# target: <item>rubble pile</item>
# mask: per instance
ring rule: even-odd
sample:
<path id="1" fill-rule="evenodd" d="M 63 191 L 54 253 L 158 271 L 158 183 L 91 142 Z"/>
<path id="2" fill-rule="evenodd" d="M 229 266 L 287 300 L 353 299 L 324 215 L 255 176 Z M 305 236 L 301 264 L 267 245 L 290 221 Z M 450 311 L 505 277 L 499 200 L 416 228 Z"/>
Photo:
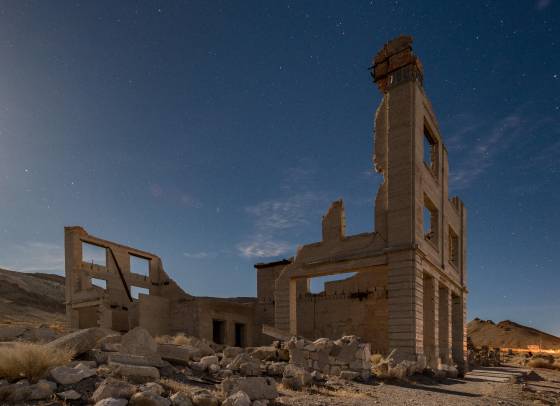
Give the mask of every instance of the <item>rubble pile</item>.
<path id="1" fill-rule="evenodd" d="M 222 346 L 192 337 L 181 336 L 179 340 L 154 339 L 145 329 L 136 328 L 123 335 L 107 329 L 90 328 L 81 330 L 56 338 L 44 345 L 46 349 L 71 349 L 75 354 L 75 362 L 50 368 L 44 377 L 36 382 L 24 379 L 14 382 L 0 379 L 0 402 L 16 403 L 55 400 L 63 404 L 78 404 L 91 403 L 98 406 L 119 405 L 158 405 L 263 406 L 279 396 L 277 386 L 281 383 L 286 389 L 299 390 L 312 384 L 324 383 L 328 379 L 367 381 L 371 375 L 370 352 L 369 344 L 362 343 L 356 336 L 347 336 L 337 340 L 322 338 L 312 342 L 294 337 L 283 343 L 277 341 L 269 346 L 243 348 Z"/>
<path id="2" fill-rule="evenodd" d="M 289 352 L 290 364 L 301 367 L 310 369 L 327 375 L 338 376 L 344 379 L 351 380 L 360 379 L 364 381 L 368 380 L 371 375 L 371 353 L 369 344 L 360 342 L 359 338 L 355 336 L 346 336 L 334 341 L 327 338 L 321 338 L 313 342 L 307 343 L 302 339 L 292 338 L 287 343 L 287 348 Z"/>

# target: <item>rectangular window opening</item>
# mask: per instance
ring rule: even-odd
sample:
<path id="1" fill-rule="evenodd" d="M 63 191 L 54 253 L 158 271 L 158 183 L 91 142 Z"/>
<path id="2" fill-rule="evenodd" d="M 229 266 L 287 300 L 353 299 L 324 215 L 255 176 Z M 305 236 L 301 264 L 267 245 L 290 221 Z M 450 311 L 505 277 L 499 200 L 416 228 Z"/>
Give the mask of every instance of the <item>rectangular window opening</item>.
<path id="1" fill-rule="evenodd" d="M 424 126 L 423 149 L 423 158 L 426 165 L 435 176 L 438 172 L 438 144 L 436 139 L 429 130 L 427 126 Z"/>
<path id="2" fill-rule="evenodd" d="M 238 347 L 245 347 L 246 326 L 242 323 L 235 323 L 235 346 Z"/>
<path id="3" fill-rule="evenodd" d="M 139 295 L 142 294 L 149 295 L 149 289 L 135 286 L 130 286 L 131 294 L 132 298 L 135 299 L 139 299 Z"/>
<path id="4" fill-rule="evenodd" d="M 427 196 L 424 197 L 423 220 L 423 227 L 425 239 L 431 242 L 437 246 L 438 242 L 438 211 L 435 205 L 431 202 Z"/>
<path id="5" fill-rule="evenodd" d="M 107 288 L 107 284 L 106 280 L 102 279 L 95 278 L 91 278 L 91 284 L 100 288 L 105 289 Z"/>
<path id="6" fill-rule="evenodd" d="M 93 244 L 82 242 L 82 261 L 88 263 L 106 267 L 106 249 L 102 247 Z"/>
<path id="7" fill-rule="evenodd" d="M 450 226 L 449 231 L 449 262 L 457 267 L 459 263 L 459 240 L 458 236 Z"/>
<path id="8" fill-rule="evenodd" d="M 225 344 L 225 321 L 221 320 L 215 320 L 215 318 L 212 322 L 213 330 L 213 339 L 214 343 L 219 344 Z"/>
<path id="9" fill-rule="evenodd" d="M 352 273 L 346 273 L 317 277 L 308 279 L 308 292 L 313 294 L 330 293 L 336 292 L 337 293 L 341 293 L 343 292 L 348 293 L 351 289 L 345 286 L 344 282 L 353 277 L 358 273 L 354 272 Z"/>
<path id="10" fill-rule="evenodd" d="M 150 260 L 145 258 L 140 257 L 130 254 L 129 259 L 130 257 L 130 272 L 144 276 L 149 276 Z"/>

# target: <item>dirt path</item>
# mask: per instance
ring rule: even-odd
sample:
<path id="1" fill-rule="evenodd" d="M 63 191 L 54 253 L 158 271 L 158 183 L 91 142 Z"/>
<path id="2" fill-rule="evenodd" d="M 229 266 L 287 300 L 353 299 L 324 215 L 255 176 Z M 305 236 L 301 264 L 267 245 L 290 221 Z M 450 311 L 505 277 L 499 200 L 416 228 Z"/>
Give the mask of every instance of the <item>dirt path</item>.
<path id="1" fill-rule="evenodd" d="M 451 405 L 455 406 L 468 405 L 560 405 L 560 392 L 551 392 L 549 388 L 560 384 L 560 373 L 547 371 L 541 374 L 537 371 L 539 378 L 532 374 L 533 379 L 539 380 L 526 381 L 523 377 L 513 379 L 507 382 L 488 381 L 478 377 L 472 378 L 468 376 L 463 379 L 447 379 L 440 382 L 424 377 L 416 377 L 407 382 L 391 383 L 376 382 L 367 385 L 354 383 L 350 384 L 334 383 L 328 384 L 324 387 L 315 387 L 305 392 L 296 392 L 282 389 L 278 403 L 286 405 L 305 405 L 320 406 L 324 405 L 357 406 L 382 405 Z M 501 371 L 490 371 L 498 373 Z"/>

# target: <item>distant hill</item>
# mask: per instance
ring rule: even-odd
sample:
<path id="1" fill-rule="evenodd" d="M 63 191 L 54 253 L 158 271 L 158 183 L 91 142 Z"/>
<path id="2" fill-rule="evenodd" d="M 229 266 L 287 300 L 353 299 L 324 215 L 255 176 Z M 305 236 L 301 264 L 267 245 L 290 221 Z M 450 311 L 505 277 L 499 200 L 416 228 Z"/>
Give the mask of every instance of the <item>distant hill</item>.
<path id="1" fill-rule="evenodd" d="M 540 346 L 541 349 L 560 349 L 560 338 L 550 334 L 508 320 L 502 321 L 496 324 L 490 320 L 483 320 L 476 318 L 467 324 L 467 333 L 476 347 L 480 347 L 486 345 L 490 347 L 513 348 L 527 348 L 527 346 Z"/>
<path id="2" fill-rule="evenodd" d="M 14 324 L 27 323 L 35 325 L 57 323 L 63 323 L 65 319 L 65 294 L 64 290 L 65 278 L 58 275 L 38 273 L 23 273 L 0 269 L 0 324 Z"/>

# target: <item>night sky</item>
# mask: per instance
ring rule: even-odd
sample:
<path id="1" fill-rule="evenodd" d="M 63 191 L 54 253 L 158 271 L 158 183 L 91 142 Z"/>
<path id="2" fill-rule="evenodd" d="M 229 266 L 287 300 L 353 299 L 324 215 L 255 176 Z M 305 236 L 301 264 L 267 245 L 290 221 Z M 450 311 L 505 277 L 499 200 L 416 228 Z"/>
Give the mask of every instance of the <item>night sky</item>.
<path id="1" fill-rule="evenodd" d="M 321 218 L 332 200 L 344 198 L 349 235 L 373 230 L 373 200 L 381 178 L 371 170 L 373 116 L 381 97 L 368 74 L 371 59 L 386 41 L 400 34 L 413 34 L 415 51 L 425 66 L 425 88 L 434 106 L 450 158 L 452 195 L 459 195 L 469 209 L 468 240 L 469 318 L 510 319 L 560 335 L 560 2 L 555 0 L 478 2 L 466 1 L 261 1 L 82 1 L 0 1 L 0 267 L 18 270 L 64 273 L 63 226 L 81 225 L 94 235 L 150 251 L 162 257 L 166 271 L 193 295 L 251 296 L 256 294 L 254 263 L 292 256 L 297 245 L 321 240 Z"/>

